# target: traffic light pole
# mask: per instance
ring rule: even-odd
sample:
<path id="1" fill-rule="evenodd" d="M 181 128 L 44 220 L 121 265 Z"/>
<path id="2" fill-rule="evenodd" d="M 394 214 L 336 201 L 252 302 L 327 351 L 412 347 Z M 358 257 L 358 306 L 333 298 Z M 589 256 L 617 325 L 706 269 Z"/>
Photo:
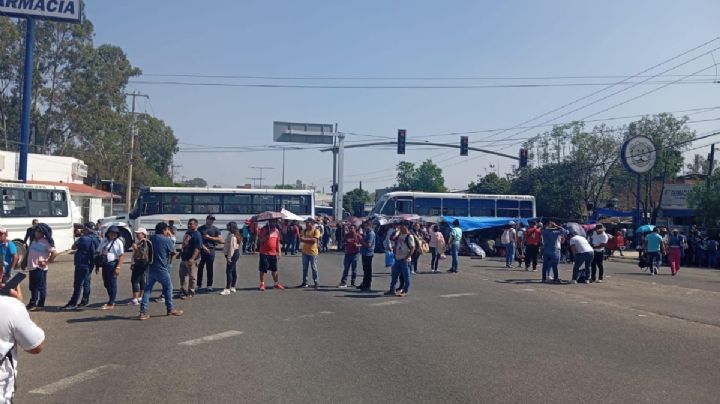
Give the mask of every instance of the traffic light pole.
<path id="1" fill-rule="evenodd" d="M 335 212 L 335 220 L 340 222 L 343 218 L 343 196 L 344 158 L 344 134 L 337 132 L 337 125 L 336 123 L 335 130 L 338 139 L 337 160 L 337 192 Z"/>
<path id="2" fill-rule="evenodd" d="M 396 141 L 385 141 L 383 142 L 377 142 L 363 143 L 361 144 L 355 143 L 345 146 L 346 149 L 367 147 L 385 145 L 396 145 Z M 420 142 L 406 141 L 406 145 L 433 146 L 459 149 L 461 147 L 456 144 L 449 144 L 426 142 Z M 519 160 L 519 157 L 490 150 L 482 149 L 474 147 L 468 147 L 469 150 L 490 154 L 514 160 Z M 335 151 L 338 147 L 331 147 L 320 150 L 324 152 L 331 151 Z"/>

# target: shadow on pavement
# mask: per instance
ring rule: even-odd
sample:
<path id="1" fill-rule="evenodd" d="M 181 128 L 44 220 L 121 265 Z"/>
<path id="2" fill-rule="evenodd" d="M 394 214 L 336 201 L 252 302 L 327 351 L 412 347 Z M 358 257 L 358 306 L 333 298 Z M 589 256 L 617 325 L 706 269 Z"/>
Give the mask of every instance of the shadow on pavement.
<path id="1" fill-rule="evenodd" d="M 103 321 L 124 320 L 134 320 L 138 319 L 135 317 L 126 317 L 114 315 L 108 315 L 106 316 L 91 317 L 76 319 L 70 319 L 66 321 L 69 324 L 80 323 L 99 322 Z"/>
<path id="2" fill-rule="evenodd" d="M 372 292 L 368 292 L 360 294 L 359 294 L 337 295 L 336 297 L 352 298 L 359 299 L 367 299 L 380 298 L 384 296 L 378 291 L 374 291 Z"/>

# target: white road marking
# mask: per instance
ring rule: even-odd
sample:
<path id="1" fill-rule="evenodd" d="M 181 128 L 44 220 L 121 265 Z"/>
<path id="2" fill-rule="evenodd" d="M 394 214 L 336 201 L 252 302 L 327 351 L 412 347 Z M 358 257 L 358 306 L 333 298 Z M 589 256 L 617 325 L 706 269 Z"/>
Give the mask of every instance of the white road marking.
<path id="1" fill-rule="evenodd" d="M 333 312 L 329 311 L 322 311 L 318 314 L 325 315 L 329 315 L 334 314 Z"/>
<path id="2" fill-rule="evenodd" d="M 206 343 L 215 341 L 229 338 L 243 334 L 243 331 L 230 330 L 229 331 L 207 336 L 200 338 L 182 342 L 181 341 L 178 345 L 190 346 L 194 346 Z"/>
<path id="3" fill-rule="evenodd" d="M 122 368 L 123 366 L 119 365 L 109 364 L 85 371 L 70 377 L 64 378 L 55 382 L 30 391 L 29 393 L 34 394 L 51 395 L 68 388 L 76 384 L 96 378 L 109 371 Z"/>
<path id="4" fill-rule="evenodd" d="M 476 295 L 476 293 L 460 293 L 456 294 L 451 294 L 441 295 L 438 297 L 445 298 L 457 298 L 461 297 L 470 296 Z"/>
<path id="5" fill-rule="evenodd" d="M 521 290 L 525 291 L 536 291 L 536 289 L 528 288 L 524 289 Z"/>
<path id="6" fill-rule="evenodd" d="M 390 305 L 399 304 L 403 302 L 399 300 L 391 300 L 386 302 L 376 303 L 370 304 L 370 306 L 386 306 Z"/>
<path id="7" fill-rule="evenodd" d="M 639 314 L 636 316 L 641 317 L 647 317 L 647 315 L 643 314 Z"/>

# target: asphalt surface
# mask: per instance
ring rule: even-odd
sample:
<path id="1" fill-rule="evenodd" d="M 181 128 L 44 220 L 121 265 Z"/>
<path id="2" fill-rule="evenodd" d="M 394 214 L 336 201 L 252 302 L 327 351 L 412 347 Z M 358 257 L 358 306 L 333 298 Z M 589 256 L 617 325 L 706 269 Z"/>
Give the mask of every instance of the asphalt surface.
<path id="1" fill-rule="evenodd" d="M 189 301 L 176 301 L 186 314 L 178 318 L 164 317 L 164 304 L 151 303 L 149 321 L 137 321 L 138 307 L 121 304 L 111 312 L 98 310 L 106 296 L 100 275 L 93 278 L 92 306 L 81 312 L 59 312 L 53 307 L 31 316 L 47 332 L 46 350 L 40 355 L 21 354 L 16 403 L 243 402 L 304 403 L 439 402 L 584 403 L 716 403 L 720 394 L 720 270 L 685 268 L 674 278 L 666 268 L 655 278 L 640 271 L 633 261 L 618 259 L 608 262 L 605 283 L 586 285 L 552 285 L 539 283 L 540 273 L 506 269 L 501 261 L 462 259 L 460 274 L 428 274 L 429 256 L 421 257 L 421 274 L 413 276 L 410 293 L 406 298 L 380 296 L 390 282 L 381 256 L 375 256 L 374 294 L 335 288 L 341 276 L 342 255 L 333 253 L 320 256 L 321 290 L 296 289 L 257 291 L 257 256 L 242 256 L 239 266 L 239 292 L 233 295 L 203 294 Z M 50 268 L 48 306 L 61 306 L 71 294 L 72 270 L 69 256 L 63 256 Z M 281 282 L 291 287 L 300 283 L 302 259 L 296 256 L 280 259 Z M 129 268 L 120 275 L 119 298 L 130 297 Z M 216 287 L 224 283 L 224 258 L 217 258 Z M 561 265 L 562 277 L 568 279 L 570 265 Z M 177 262 L 172 277 L 177 282 Z"/>

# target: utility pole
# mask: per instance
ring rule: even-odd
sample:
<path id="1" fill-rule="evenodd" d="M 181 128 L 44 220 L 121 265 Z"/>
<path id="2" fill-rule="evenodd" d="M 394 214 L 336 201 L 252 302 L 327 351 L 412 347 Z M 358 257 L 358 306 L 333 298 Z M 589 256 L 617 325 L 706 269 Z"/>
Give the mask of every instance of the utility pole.
<path id="1" fill-rule="evenodd" d="M 706 183 L 709 187 L 711 179 L 714 167 L 714 165 L 715 144 L 711 144 L 711 148 L 710 153 L 708 157 L 709 162 L 708 175 L 706 182 Z"/>
<path id="2" fill-rule="evenodd" d="M 285 181 L 285 148 L 282 148 L 282 186 L 284 189 Z"/>
<path id="3" fill-rule="evenodd" d="M 254 178 L 259 180 L 259 188 L 262 188 L 262 181 L 264 178 L 262 174 L 263 170 L 275 169 L 273 168 L 275 167 L 257 166 L 251 166 L 248 168 L 253 169 L 258 169 L 260 173 L 259 176 L 259 177 Z"/>
<path id="4" fill-rule="evenodd" d="M 174 164 L 171 163 L 171 167 L 170 165 L 171 171 L 171 180 L 173 183 L 174 185 L 175 172 L 175 170 L 176 168 L 180 168 L 184 167 L 182 165 L 178 165 Z"/>
<path id="5" fill-rule="evenodd" d="M 132 93 L 127 93 L 124 95 L 132 97 L 132 104 L 131 113 L 133 121 L 132 122 L 132 127 L 130 137 L 130 144 L 128 168 L 128 174 L 126 194 L 126 208 L 128 212 L 131 210 L 132 202 L 132 185 L 133 167 L 134 151 L 135 139 L 137 136 L 137 121 L 135 113 L 136 105 L 136 97 L 144 97 L 149 99 L 149 95 L 139 93 L 135 91 Z"/>
<path id="6" fill-rule="evenodd" d="M 109 179 L 111 180 L 101 180 L 101 182 L 109 182 L 110 184 L 110 215 L 108 216 L 114 216 L 113 211 L 113 207 L 114 207 L 113 203 L 114 197 L 114 179 Z"/>

